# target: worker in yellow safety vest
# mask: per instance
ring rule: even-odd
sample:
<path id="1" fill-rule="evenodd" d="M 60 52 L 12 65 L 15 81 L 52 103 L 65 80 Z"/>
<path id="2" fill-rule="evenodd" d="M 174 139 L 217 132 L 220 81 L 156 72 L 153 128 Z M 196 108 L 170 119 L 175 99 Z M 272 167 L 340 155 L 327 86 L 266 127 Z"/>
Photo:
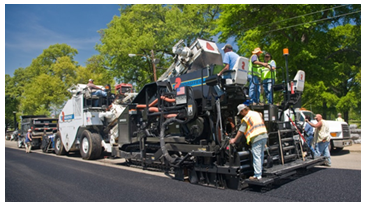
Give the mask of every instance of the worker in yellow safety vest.
<path id="1" fill-rule="evenodd" d="M 234 138 L 230 140 L 230 144 L 234 144 L 242 135 L 245 135 L 247 144 L 251 144 L 251 149 L 253 157 L 253 161 L 254 175 L 249 178 L 251 180 L 260 180 L 262 177 L 262 169 L 264 158 L 264 153 L 265 147 L 268 137 L 266 128 L 264 122 L 260 113 L 250 110 L 245 104 L 240 104 L 237 106 L 238 110 L 238 114 L 243 116 L 239 130 Z"/>
<path id="2" fill-rule="evenodd" d="M 272 88 L 275 83 L 276 71 L 276 63 L 272 58 L 271 54 L 267 52 L 266 54 L 265 52 L 264 62 L 268 64 L 268 66 L 266 67 L 262 67 L 260 68 L 261 76 L 262 81 L 266 99 L 267 100 L 269 104 L 273 104 L 273 93 Z"/>
<path id="3" fill-rule="evenodd" d="M 341 116 L 343 115 L 340 113 L 338 113 L 338 117 L 334 120 L 336 121 L 345 122 L 343 118 Z"/>
<path id="4" fill-rule="evenodd" d="M 265 63 L 259 61 L 259 56 L 263 53 L 259 47 L 256 47 L 252 52 L 252 56 L 250 57 L 248 73 L 249 91 L 249 96 L 254 105 L 259 104 L 260 91 L 260 87 L 259 78 L 260 77 L 259 68 L 263 66 L 263 67 L 267 67 L 268 65 L 269 64 Z"/>

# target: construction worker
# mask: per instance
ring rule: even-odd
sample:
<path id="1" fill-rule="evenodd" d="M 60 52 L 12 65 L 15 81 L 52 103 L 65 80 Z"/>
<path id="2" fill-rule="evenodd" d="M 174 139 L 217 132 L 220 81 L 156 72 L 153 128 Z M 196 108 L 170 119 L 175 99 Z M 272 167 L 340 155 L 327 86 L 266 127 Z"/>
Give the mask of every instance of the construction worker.
<path id="1" fill-rule="evenodd" d="M 315 118 L 317 121 L 317 123 L 315 124 L 311 123 L 308 119 L 305 119 L 305 122 L 309 124 L 310 126 L 315 128 L 315 132 L 314 135 L 315 135 L 314 139 L 315 139 L 318 146 L 318 150 L 321 156 L 327 157 L 326 158 L 326 160 L 325 165 L 330 167 L 331 165 L 331 161 L 329 147 L 330 139 L 330 135 L 328 123 L 324 120 L 323 120 L 321 115 L 320 114 L 316 114 Z"/>
<path id="2" fill-rule="evenodd" d="M 223 62 L 225 65 L 225 66 L 218 74 L 218 76 L 221 76 L 224 72 L 228 70 L 232 70 L 239 56 L 237 53 L 233 52 L 233 49 L 231 45 L 230 44 L 226 44 L 222 49 L 223 50 L 225 54 L 224 57 Z"/>
<path id="3" fill-rule="evenodd" d="M 338 117 L 334 120 L 336 121 L 345 122 L 343 118 L 341 116 L 343 115 L 340 113 L 338 113 Z"/>
<path id="4" fill-rule="evenodd" d="M 268 66 L 266 67 L 261 67 L 261 77 L 265 94 L 265 96 L 269 104 L 273 104 L 273 98 L 272 100 L 273 94 L 272 88 L 275 83 L 275 79 L 276 73 L 275 68 L 276 70 L 276 64 L 274 60 L 272 58 L 271 54 L 267 52 L 264 57 L 264 62 L 268 64 Z"/>
<path id="5" fill-rule="evenodd" d="M 248 74 L 249 90 L 249 96 L 254 105 L 259 104 L 260 91 L 260 87 L 259 78 L 260 77 L 259 68 L 262 66 L 267 67 L 268 65 L 269 64 L 265 63 L 259 61 L 259 56 L 263 53 L 259 47 L 256 47 L 252 52 L 252 56 L 250 57 Z"/>
<path id="6" fill-rule="evenodd" d="M 89 79 L 89 81 L 87 85 L 87 86 L 90 90 L 91 91 L 91 95 L 95 95 L 101 97 L 105 97 L 107 96 L 107 92 L 106 92 L 101 88 L 97 86 L 93 83 L 93 79 Z M 92 105 L 96 106 L 99 106 L 99 100 L 96 100 L 94 104 Z"/>
<path id="7" fill-rule="evenodd" d="M 31 134 L 32 130 L 30 129 L 28 129 L 28 131 L 26 135 L 25 142 L 26 153 L 31 153 L 31 149 L 32 147 L 31 143 L 32 139 L 32 132 Z"/>
<path id="8" fill-rule="evenodd" d="M 233 144 L 243 135 L 245 135 L 246 139 L 248 145 L 251 144 L 253 159 L 254 176 L 249 177 L 250 180 L 260 180 L 262 177 L 262 169 L 264 158 L 264 153 L 265 147 L 268 137 L 266 128 L 263 120 L 261 116 L 258 112 L 250 110 L 247 106 L 243 104 L 239 104 L 237 107 L 238 111 L 238 115 L 242 115 L 243 117 L 241 121 L 241 125 L 235 137 L 236 138 L 231 139 L 229 143 Z"/>

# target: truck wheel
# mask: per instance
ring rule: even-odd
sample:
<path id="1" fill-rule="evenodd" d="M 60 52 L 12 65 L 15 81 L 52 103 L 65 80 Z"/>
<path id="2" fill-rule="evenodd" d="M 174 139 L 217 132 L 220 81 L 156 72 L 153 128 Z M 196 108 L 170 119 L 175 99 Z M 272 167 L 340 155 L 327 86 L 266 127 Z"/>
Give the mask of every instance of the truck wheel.
<path id="1" fill-rule="evenodd" d="M 43 138 L 42 141 L 42 143 L 41 148 L 44 153 L 47 153 L 48 151 L 49 140 L 47 138 Z"/>
<path id="2" fill-rule="evenodd" d="M 63 145 L 61 138 L 60 133 L 57 133 L 55 139 L 55 148 L 54 150 L 56 155 L 63 155 L 67 154 L 67 153 Z"/>
<path id="3" fill-rule="evenodd" d="M 102 148 L 101 143 L 101 138 L 99 134 L 97 133 L 92 133 L 88 130 L 84 130 L 82 134 L 81 135 L 80 149 L 80 153 L 83 159 L 90 160 L 99 158 L 101 155 Z"/>

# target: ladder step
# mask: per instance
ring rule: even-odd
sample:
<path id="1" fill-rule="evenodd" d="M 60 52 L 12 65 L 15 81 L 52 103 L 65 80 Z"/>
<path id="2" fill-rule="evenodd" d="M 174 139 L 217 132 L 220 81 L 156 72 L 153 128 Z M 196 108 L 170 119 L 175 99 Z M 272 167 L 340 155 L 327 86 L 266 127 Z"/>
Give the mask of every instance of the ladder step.
<path id="1" fill-rule="evenodd" d="M 295 149 L 295 146 L 286 146 L 288 147 L 283 147 L 283 151 L 287 151 L 290 150 Z"/>

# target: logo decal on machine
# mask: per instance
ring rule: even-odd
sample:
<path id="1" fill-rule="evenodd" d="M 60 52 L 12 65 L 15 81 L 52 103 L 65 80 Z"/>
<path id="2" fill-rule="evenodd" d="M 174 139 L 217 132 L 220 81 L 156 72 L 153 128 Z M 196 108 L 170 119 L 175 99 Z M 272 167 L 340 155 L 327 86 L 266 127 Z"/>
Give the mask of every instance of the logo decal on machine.
<path id="1" fill-rule="evenodd" d="M 182 82 L 180 77 L 178 77 L 175 79 L 175 83 L 173 84 L 172 85 L 173 88 L 176 89 L 183 86 L 189 86 L 194 87 L 201 86 L 202 82 L 202 78 L 192 79 L 185 81 Z M 206 77 L 203 77 L 203 85 L 206 85 L 205 81 L 208 76 L 204 76 Z"/>
<path id="2" fill-rule="evenodd" d="M 174 90 L 175 89 L 176 89 L 180 86 L 181 82 L 181 78 L 179 77 L 178 76 L 175 80 Z"/>
<path id="3" fill-rule="evenodd" d="M 214 51 L 214 49 L 209 42 L 206 42 L 206 47 L 209 51 L 210 50 Z"/>
<path id="4" fill-rule="evenodd" d="M 61 117 L 60 117 L 62 121 L 63 122 L 74 119 L 74 114 L 65 115 L 63 111 L 61 113 Z"/>

